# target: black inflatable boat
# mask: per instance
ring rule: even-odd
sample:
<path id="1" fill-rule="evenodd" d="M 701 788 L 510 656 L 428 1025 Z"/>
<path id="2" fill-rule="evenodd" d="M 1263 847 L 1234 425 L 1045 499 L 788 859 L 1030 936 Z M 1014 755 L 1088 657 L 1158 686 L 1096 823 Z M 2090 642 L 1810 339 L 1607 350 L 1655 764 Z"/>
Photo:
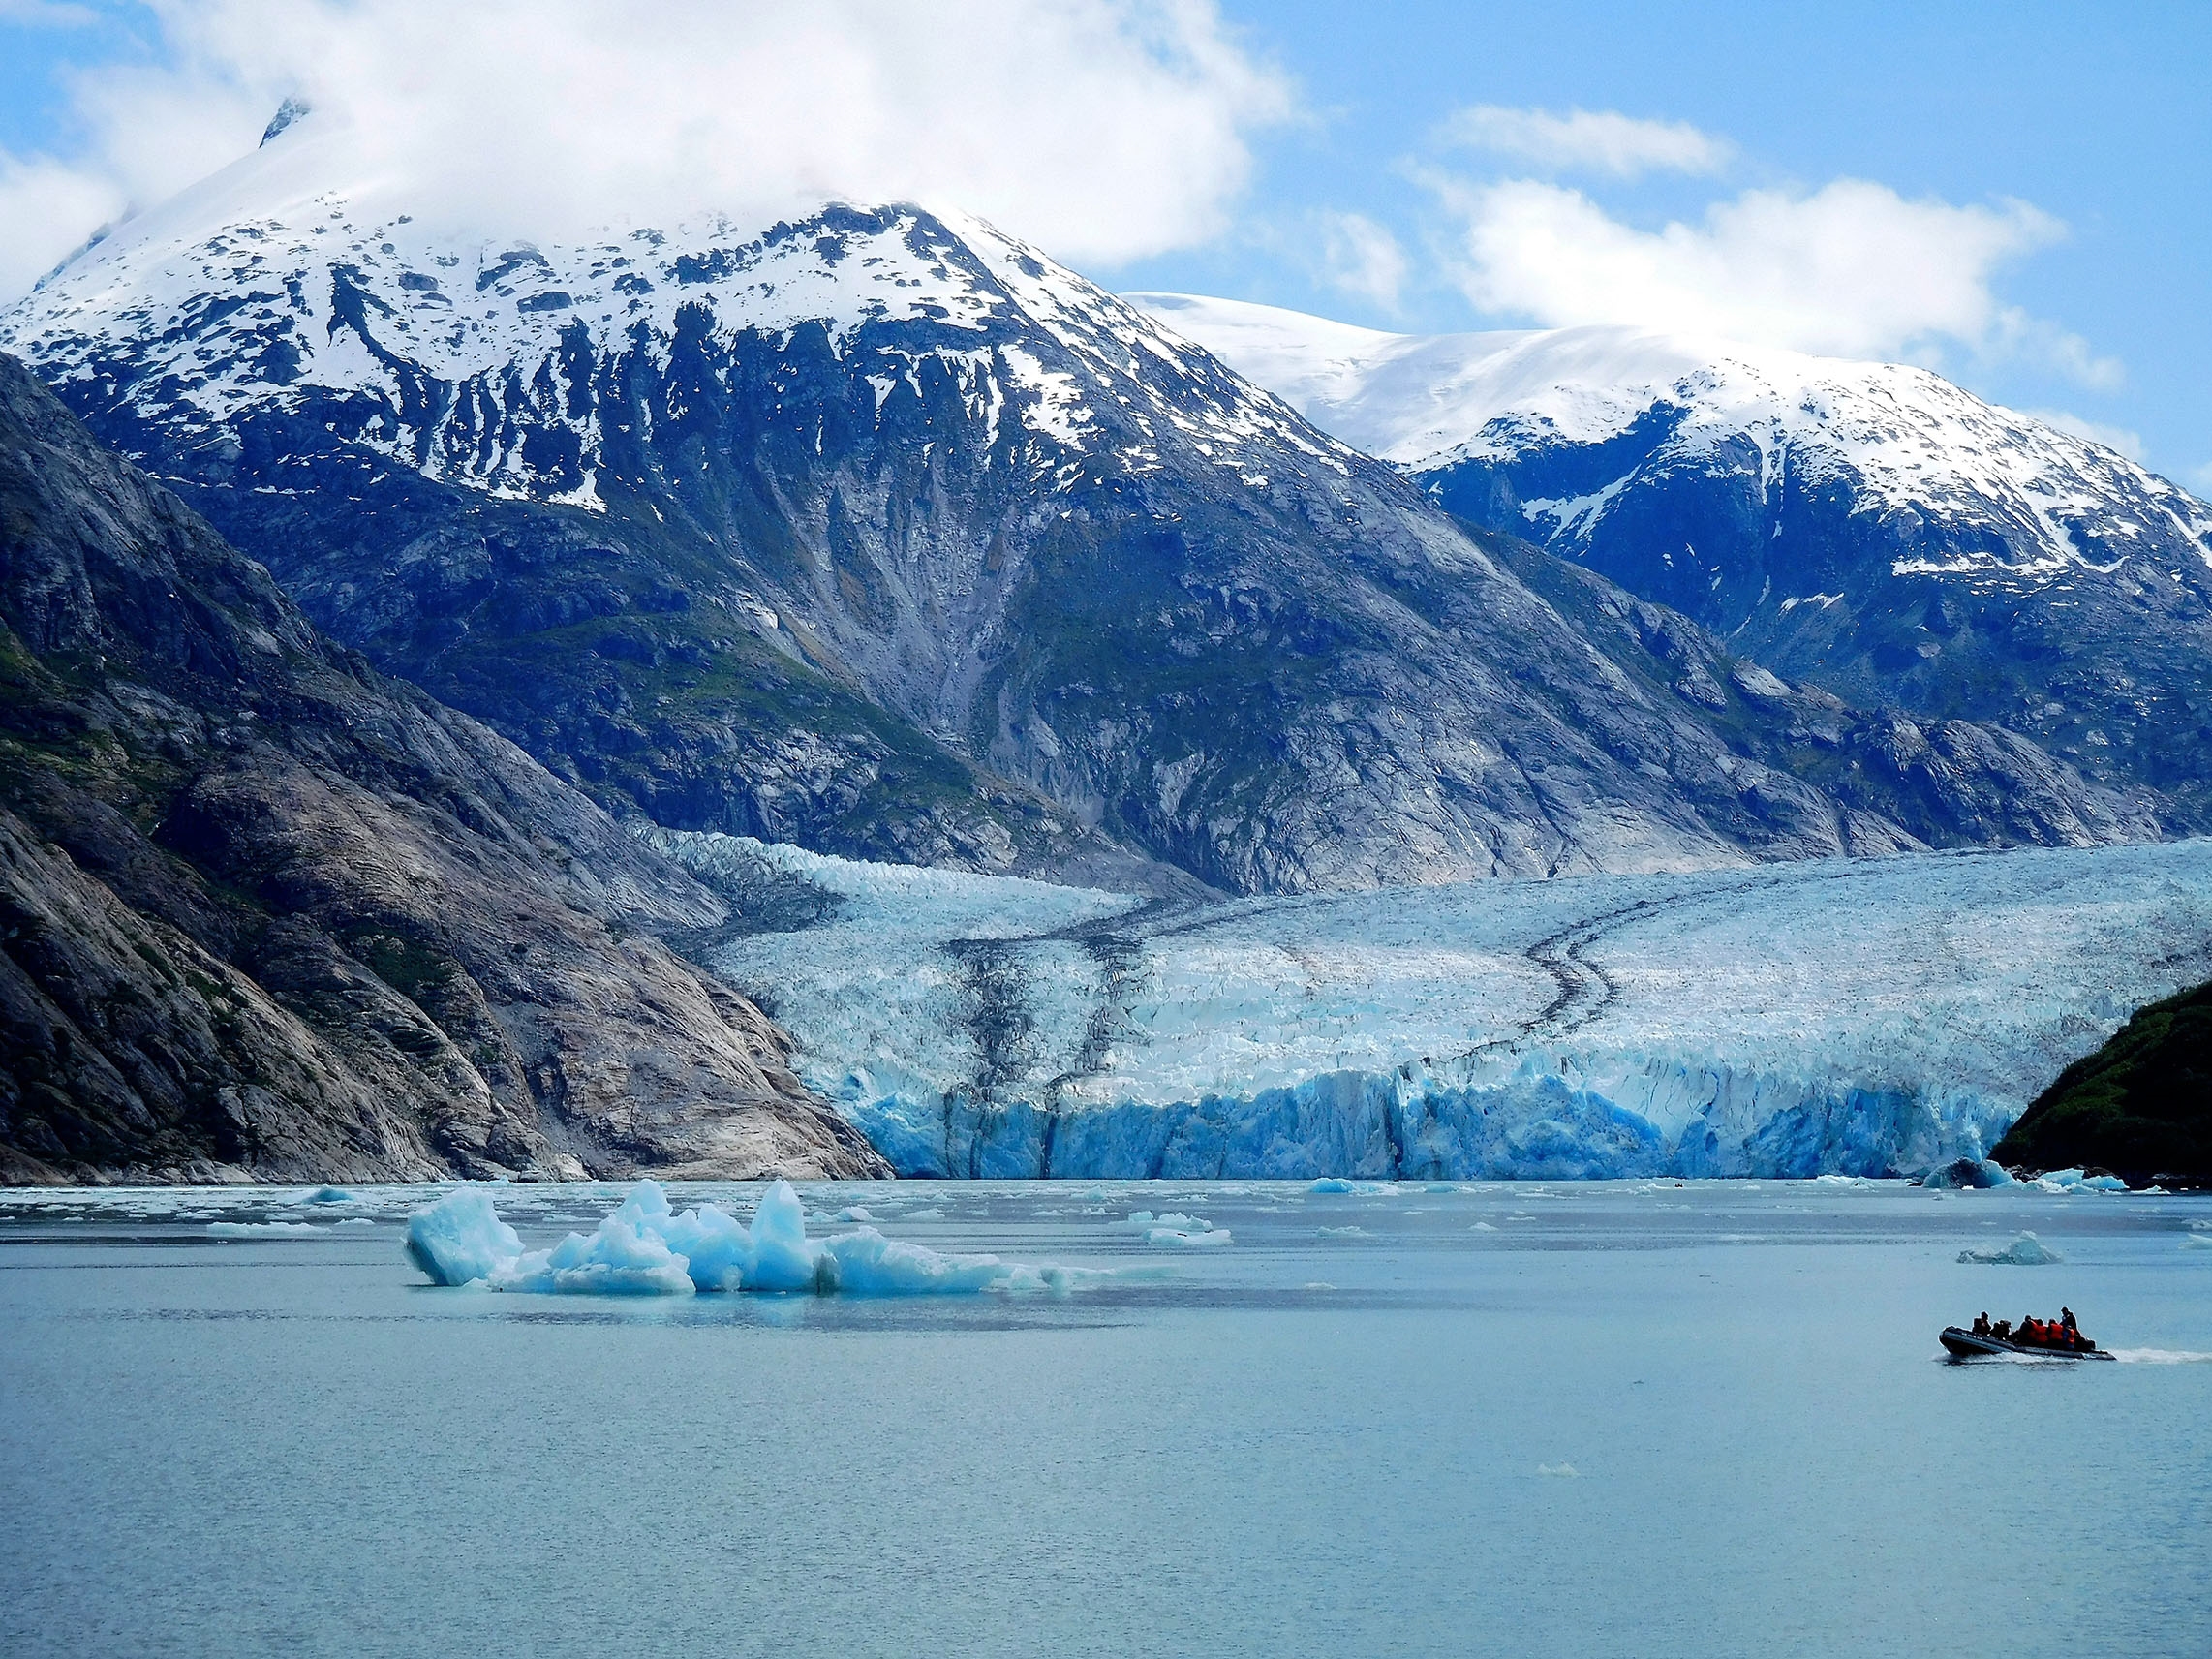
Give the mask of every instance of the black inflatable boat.
<path id="1" fill-rule="evenodd" d="M 1959 1359 L 1995 1356 L 2015 1355 L 2041 1359 L 2108 1361 L 2115 1357 L 2103 1349 L 2059 1348 L 2012 1341 L 1976 1334 L 1964 1328 L 1948 1327 L 1941 1334 L 1940 1341 L 1951 1356 Z"/>

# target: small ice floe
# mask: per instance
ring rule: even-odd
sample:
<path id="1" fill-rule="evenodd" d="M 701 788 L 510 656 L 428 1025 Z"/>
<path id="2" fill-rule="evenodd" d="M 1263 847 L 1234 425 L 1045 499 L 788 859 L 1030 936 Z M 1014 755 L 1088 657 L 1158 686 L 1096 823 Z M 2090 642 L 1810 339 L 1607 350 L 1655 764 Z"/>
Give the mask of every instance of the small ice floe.
<path id="1" fill-rule="evenodd" d="M 1157 1246 L 1185 1248 L 1225 1246 L 1233 1241 L 1230 1229 L 1214 1227 L 1207 1219 L 1173 1212 L 1155 1215 L 1150 1211 L 1134 1211 L 1120 1224 L 1123 1229 L 1141 1235 L 1147 1244 Z"/>
<path id="2" fill-rule="evenodd" d="M 940 1220 L 944 1218 L 944 1212 L 938 1207 L 929 1207 L 906 1212 L 901 1216 L 891 1217 L 887 1219 L 919 1220 Z"/>
<path id="3" fill-rule="evenodd" d="M 2033 1183 L 2040 1190 L 2050 1192 L 2095 1191 L 2100 1192 L 2125 1192 L 2129 1189 L 2124 1180 L 2108 1173 L 2089 1175 L 2081 1167 L 2046 1172 Z"/>
<path id="4" fill-rule="evenodd" d="M 1315 1180 L 1306 1188 L 1307 1193 L 1323 1195 L 1370 1195 L 1391 1191 L 1390 1183 L 1367 1181 L 1355 1181 L 1343 1178 L 1329 1177 Z"/>
<path id="5" fill-rule="evenodd" d="M 1327 1281 L 1307 1281 L 1300 1287 L 1303 1291 L 1313 1292 L 1333 1292 L 1337 1288 L 1335 1284 Z"/>
<path id="6" fill-rule="evenodd" d="M 316 1188 L 304 1201 L 311 1204 L 343 1204 L 356 1201 L 356 1194 L 341 1187 L 326 1185 Z"/>
<path id="7" fill-rule="evenodd" d="M 698 1291 L 811 1292 L 890 1296 L 1068 1289 L 1090 1275 L 1080 1270 L 1001 1262 L 992 1255 L 952 1255 L 886 1238 L 873 1227 L 818 1241 L 807 1237 L 805 1207 L 788 1182 L 776 1181 L 761 1198 L 749 1226 L 713 1204 L 674 1214 L 660 1183 L 646 1179 L 590 1235 L 573 1233 L 548 1250 L 524 1251 L 519 1236 L 498 1216 L 489 1188 L 461 1188 L 410 1219 L 405 1247 L 410 1259 L 438 1285 L 481 1285 L 497 1291 L 615 1295 L 684 1295 Z"/>
<path id="8" fill-rule="evenodd" d="M 335 1227 L 340 1229 L 354 1228 L 374 1228 L 378 1223 L 369 1217 L 350 1217 L 334 1223 Z"/>
<path id="9" fill-rule="evenodd" d="M 1470 1230 L 1492 1232 L 1497 1230 L 1492 1223 L 1487 1222 L 1475 1222 Z"/>
<path id="10" fill-rule="evenodd" d="M 1342 1226 L 1322 1226 L 1317 1229 L 1318 1235 L 1322 1237 L 1344 1238 L 1365 1238 L 1370 1236 L 1366 1229 L 1357 1225 L 1346 1225 Z"/>
<path id="11" fill-rule="evenodd" d="M 1563 1462 L 1556 1464 L 1539 1464 L 1537 1470 L 1538 1476 L 1569 1479 L 1580 1478 L 1579 1470 L 1570 1463 Z"/>
<path id="12" fill-rule="evenodd" d="M 2186 1249 L 2212 1252 L 2212 1233 L 2193 1231 L 2182 1240 L 2182 1247 Z M 2192 1225 L 2202 1225 L 2198 1223 Z"/>
<path id="13" fill-rule="evenodd" d="M 301 1221 L 271 1220 L 259 1222 L 213 1221 L 207 1224 L 206 1230 L 212 1235 L 228 1237 L 271 1237 L 321 1233 L 326 1230 L 323 1225 Z"/>
<path id="14" fill-rule="evenodd" d="M 867 1223 L 875 1219 L 870 1210 L 862 1206 L 851 1206 L 840 1211 L 835 1218 L 842 1223 Z"/>
<path id="15" fill-rule="evenodd" d="M 2024 1231 L 2003 1248 L 1985 1249 L 1970 1248 L 1960 1251 L 1956 1259 L 1961 1264 L 2006 1265 L 2051 1265 L 2061 1263 L 2064 1258 L 2042 1243 L 2034 1232 Z"/>

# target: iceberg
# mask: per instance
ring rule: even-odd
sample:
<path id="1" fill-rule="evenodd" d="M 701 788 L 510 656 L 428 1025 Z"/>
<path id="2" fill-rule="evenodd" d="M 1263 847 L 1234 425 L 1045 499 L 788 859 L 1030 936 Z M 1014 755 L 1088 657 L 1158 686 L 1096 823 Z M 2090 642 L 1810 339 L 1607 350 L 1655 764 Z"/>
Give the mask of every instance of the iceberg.
<path id="1" fill-rule="evenodd" d="M 1564 877 L 1183 906 L 1011 878 L 858 863 L 723 835 L 655 832 L 657 845 L 727 891 L 768 879 L 815 896 L 714 947 L 707 966 L 736 989 L 771 995 L 799 1071 L 906 1178 L 1402 1180 L 1897 1176 L 1982 1159 L 2033 1096 L 2143 1002 L 2212 977 L 2212 842 L 1834 860 L 1682 874 Z"/>
<path id="2" fill-rule="evenodd" d="M 437 1285 L 459 1286 L 488 1280 L 503 1263 L 513 1261 L 522 1254 L 522 1242 L 513 1229 L 499 1219 L 489 1192 L 482 1187 L 465 1187 L 446 1196 L 428 1209 L 411 1216 L 404 1244 L 408 1258 Z"/>
<path id="3" fill-rule="evenodd" d="M 406 1253 L 437 1285 L 478 1285 L 505 1292 L 627 1296 L 735 1291 L 885 1296 L 1068 1290 L 1091 1275 L 1084 1270 L 1002 1262 L 995 1256 L 950 1254 L 889 1239 L 871 1226 L 818 1240 L 807 1236 L 805 1207 L 788 1182 L 775 1181 L 760 1199 L 750 1225 L 712 1204 L 675 1213 L 660 1183 L 645 1179 L 589 1234 L 571 1233 L 550 1249 L 526 1251 L 518 1235 L 498 1217 L 488 1189 L 462 1188 L 410 1218 Z"/>
<path id="4" fill-rule="evenodd" d="M 2063 1257 L 2041 1243 L 2036 1234 L 2030 1231 L 2023 1231 L 2006 1246 L 1994 1249 L 1970 1248 L 1960 1251 L 1956 1259 L 1962 1264 L 2004 1265 L 2055 1265 L 2063 1262 Z"/>
<path id="5" fill-rule="evenodd" d="M 2016 1184 L 2012 1177 L 2000 1165 L 1990 1159 L 1962 1157 L 1928 1172 L 1921 1183 L 1926 1188 L 1965 1190 L 1988 1189 Z"/>

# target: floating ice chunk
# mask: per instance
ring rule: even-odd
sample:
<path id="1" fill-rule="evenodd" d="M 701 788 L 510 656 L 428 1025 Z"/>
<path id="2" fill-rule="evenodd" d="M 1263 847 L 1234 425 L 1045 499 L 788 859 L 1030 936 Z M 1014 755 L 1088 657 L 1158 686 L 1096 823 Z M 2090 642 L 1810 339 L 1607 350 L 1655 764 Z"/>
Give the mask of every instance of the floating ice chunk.
<path id="1" fill-rule="evenodd" d="M 317 1224 L 300 1221 L 270 1220 L 259 1222 L 213 1221 L 207 1224 L 207 1231 L 214 1235 L 231 1237 L 277 1236 L 320 1233 L 327 1229 Z"/>
<path id="2" fill-rule="evenodd" d="M 1306 1189 L 1309 1193 L 1333 1195 L 1370 1195 L 1390 1191 L 1390 1183 L 1370 1181 L 1355 1181 L 1343 1178 L 1328 1177 L 1313 1181 Z"/>
<path id="3" fill-rule="evenodd" d="M 712 1204 L 673 1214 L 664 1190 L 650 1179 L 635 1184 L 620 1206 L 590 1234 L 571 1234 L 551 1249 L 526 1252 L 514 1231 L 499 1220 L 486 1189 L 465 1188 L 411 1219 L 407 1244 L 409 1256 L 438 1284 L 456 1285 L 481 1281 L 501 1291 L 609 1295 L 687 1295 L 698 1290 L 916 1295 L 999 1290 L 1011 1292 L 1065 1291 L 1091 1275 L 1082 1270 L 1001 1262 L 997 1257 L 952 1255 L 887 1239 L 872 1226 L 822 1241 L 807 1238 L 807 1211 L 789 1183 L 776 1181 L 759 1201 L 750 1226 Z M 1199 1241 L 1227 1243 L 1225 1229 L 1197 1234 Z"/>
<path id="4" fill-rule="evenodd" d="M 2212 1251 L 2212 1233 L 2193 1232 L 2182 1240 L 2182 1247 L 2186 1249 Z"/>
<path id="5" fill-rule="evenodd" d="M 377 1224 L 376 1220 L 366 1217 L 350 1217 L 334 1223 L 337 1228 L 374 1228 Z"/>
<path id="6" fill-rule="evenodd" d="M 2126 1182 L 2117 1176 L 2105 1175 L 2085 1177 L 2078 1184 L 2083 1188 L 2104 1192 L 2125 1192 L 2129 1190 Z"/>
<path id="7" fill-rule="evenodd" d="M 1930 1171 L 1921 1183 L 1928 1188 L 1964 1190 L 1996 1188 L 2014 1184 L 2013 1178 L 1992 1159 L 1961 1157 Z"/>
<path id="8" fill-rule="evenodd" d="M 1558 1464 L 1539 1464 L 1537 1472 L 1540 1476 L 1561 1478 L 1580 1478 L 1579 1471 L 1570 1463 L 1562 1462 Z"/>
<path id="9" fill-rule="evenodd" d="M 1963 1264 L 2011 1265 L 2050 1265 L 2062 1262 L 2064 1258 L 2040 1242 L 2035 1232 L 2023 1231 L 2009 1244 L 1999 1249 L 1982 1249 L 1969 1248 L 1960 1252 L 1956 1259 Z"/>
<path id="10" fill-rule="evenodd" d="M 1493 1232 L 1497 1230 L 1490 1222 L 1476 1222 L 1470 1230 Z"/>
<path id="11" fill-rule="evenodd" d="M 2086 1179 L 2086 1171 L 2080 1168 L 2072 1168 L 2064 1170 L 2044 1172 L 2040 1178 L 2041 1184 L 2064 1189 L 2079 1184 Z"/>
<path id="12" fill-rule="evenodd" d="M 940 1208 L 931 1207 L 907 1212 L 902 1216 L 892 1218 L 907 1220 L 936 1220 L 944 1218 L 944 1213 Z"/>
<path id="13" fill-rule="evenodd" d="M 1342 1226 L 1323 1226 L 1317 1229 L 1318 1235 L 1324 1237 L 1348 1238 L 1365 1238 L 1370 1236 L 1366 1229 L 1357 1225 L 1346 1225 Z"/>
<path id="14" fill-rule="evenodd" d="M 305 1202 L 316 1204 L 332 1204 L 355 1202 L 356 1195 L 341 1187 L 325 1185 L 318 1188 L 307 1196 Z"/>
<path id="15" fill-rule="evenodd" d="M 490 1278 L 496 1270 L 522 1254 L 521 1238 L 498 1217 L 489 1192 L 480 1186 L 458 1189 L 410 1219 L 405 1248 L 409 1258 L 438 1285 L 457 1286 Z"/>
<path id="16" fill-rule="evenodd" d="M 870 1222 L 875 1219 L 870 1210 L 862 1206 L 852 1206 L 839 1212 L 836 1220 L 842 1223 Z"/>
<path id="17" fill-rule="evenodd" d="M 1123 1229 L 1141 1234 L 1149 1244 L 1169 1247 L 1221 1247 L 1233 1242 L 1230 1229 L 1215 1228 L 1206 1219 L 1172 1212 L 1155 1216 L 1149 1211 L 1131 1212 L 1121 1225 Z"/>

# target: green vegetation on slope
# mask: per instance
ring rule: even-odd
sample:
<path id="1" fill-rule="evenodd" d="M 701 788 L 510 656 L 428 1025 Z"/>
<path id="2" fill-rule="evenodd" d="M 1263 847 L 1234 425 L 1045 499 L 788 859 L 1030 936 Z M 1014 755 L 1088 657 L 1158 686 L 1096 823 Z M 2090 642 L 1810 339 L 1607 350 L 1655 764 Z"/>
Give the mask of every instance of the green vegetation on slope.
<path id="1" fill-rule="evenodd" d="M 2040 1168 L 2104 1165 L 2136 1184 L 2156 1177 L 2180 1177 L 2194 1184 L 2212 1184 L 2212 984 L 2142 1007 L 2102 1049 L 2072 1065 L 2037 1099 L 1993 1152 L 1999 1161 Z"/>

